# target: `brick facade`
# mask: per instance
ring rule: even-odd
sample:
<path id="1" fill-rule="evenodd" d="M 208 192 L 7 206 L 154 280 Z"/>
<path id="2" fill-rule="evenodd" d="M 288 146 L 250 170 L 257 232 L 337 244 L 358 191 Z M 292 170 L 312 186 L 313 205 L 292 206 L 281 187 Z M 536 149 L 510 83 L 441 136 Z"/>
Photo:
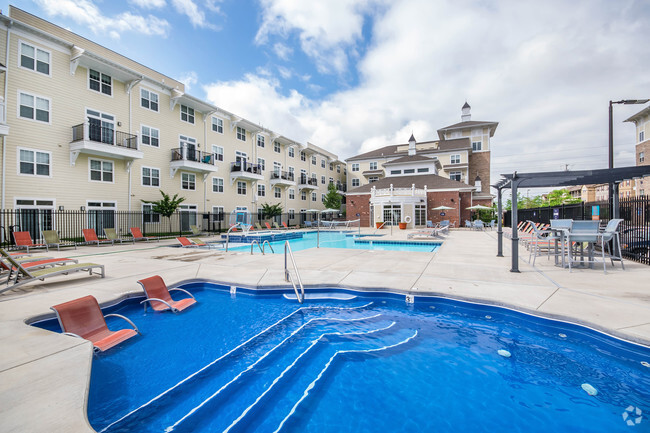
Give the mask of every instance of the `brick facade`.
<path id="1" fill-rule="evenodd" d="M 346 197 L 347 201 L 346 206 L 346 220 L 355 220 L 360 218 L 361 227 L 370 227 L 370 201 L 371 195 L 367 194 L 365 195 L 355 195 Z M 361 216 L 356 216 L 357 212 Z"/>
<path id="2" fill-rule="evenodd" d="M 469 157 L 469 166 L 471 171 L 468 173 L 469 177 L 469 183 L 473 186 L 477 173 L 481 180 L 481 194 L 490 194 L 490 151 L 481 152 L 471 153 Z"/>

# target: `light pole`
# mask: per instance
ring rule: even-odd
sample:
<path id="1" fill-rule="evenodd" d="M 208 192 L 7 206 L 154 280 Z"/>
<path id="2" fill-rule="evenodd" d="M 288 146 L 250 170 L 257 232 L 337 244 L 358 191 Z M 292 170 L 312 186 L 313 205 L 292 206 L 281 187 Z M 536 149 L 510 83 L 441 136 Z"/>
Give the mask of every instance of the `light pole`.
<path id="1" fill-rule="evenodd" d="M 608 167 L 610 170 L 614 168 L 613 135 L 613 104 L 622 104 L 626 105 L 639 104 L 646 104 L 650 99 L 627 99 L 629 100 L 609 101 L 609 152 Z M 609 204 L 610 210 L 609 215 L 610 219 L 618 217 L 618 208 L 615 204 L 614 184 L 610 181 L 608 188 Z"/>

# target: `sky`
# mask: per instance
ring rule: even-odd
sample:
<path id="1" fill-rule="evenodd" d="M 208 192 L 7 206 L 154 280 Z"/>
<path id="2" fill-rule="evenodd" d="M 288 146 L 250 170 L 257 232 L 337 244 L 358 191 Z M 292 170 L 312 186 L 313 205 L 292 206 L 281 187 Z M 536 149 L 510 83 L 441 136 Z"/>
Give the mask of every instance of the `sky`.
<path id="1" fill-rule="evenodd" d="M 466 101 L 472 106 L 472 119 L 500 122 L 492 141 L 492 184 L 500 173 L 606 168 L 608 159 L 608 101 L 650 98 L 650 46 L 646 24 L 650 21 L 650 3 L 646 0 L 493 0 L 16 0 L 11 4 L 70 30 L 186 84 L 186 92 L 297 141 L 319 145 L 343 159 L 390 144 L 406 143 L 412 132 L 418 141 L 437 140 L 437 129 L 460 122 L 461 108 Z M 624 120 L 648 105 L 614 105 L 615 167 L 634 165 L 635 128 Z M 8 11 L 8 3 L 0 0 L 0 9 Z"/>

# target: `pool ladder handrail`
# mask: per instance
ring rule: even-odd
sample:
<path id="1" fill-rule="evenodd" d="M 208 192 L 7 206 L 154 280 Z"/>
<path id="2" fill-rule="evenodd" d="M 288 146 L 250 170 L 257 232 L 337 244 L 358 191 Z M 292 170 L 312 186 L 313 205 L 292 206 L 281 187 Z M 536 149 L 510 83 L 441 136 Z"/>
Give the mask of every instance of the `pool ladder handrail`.
<path id="1" fill-rule="evenodd" d="M 252 240 L 251 245 L 251 255 L 253 255 L 253 249 L 255 244 L 257 244 L 259 248 L 263 255 L 265 255 L 265 245 L 268 245 L 271 251 L 274 253 L 274 250 L 272 246 L 268 240 L 264 240 L 260 246 L 259 242 L 256 240 Z"/>
<path id="2" fill-rule="evenodd" d="M 284 248 L 284 257 L 285 255 L 284 265 L 285 281 L 291 282 L 293 288 L 298 301 L 301 305 L 304 301 L 305 295 L 304 288 L 293 254 L 290 246 L 289 241 L 285 241 Z M 299 294 L 298 289 L 289 271 L 287 257 L 290 258 L 295 272 L 300 289 L 300 293 Z"/>
<path id="3" fill-rule="evenodd" d="M 227 232 L 226 237 L 226 238 L 225 252 L 228 252 L 229 240 L 229 236 L 231 232 L 232 231 L 238 228 L 240 228 L 242 227 L 240 223 L 237 223 L 232 226 L 231 226 Z"/>

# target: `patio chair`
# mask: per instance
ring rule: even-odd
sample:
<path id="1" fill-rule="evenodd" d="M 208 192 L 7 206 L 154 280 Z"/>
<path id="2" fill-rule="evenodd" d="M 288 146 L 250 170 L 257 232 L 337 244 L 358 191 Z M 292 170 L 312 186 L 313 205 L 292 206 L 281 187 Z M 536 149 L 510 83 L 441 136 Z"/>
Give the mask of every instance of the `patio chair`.
<path id="1" fill-rule="evenodd" d="M 123 242 L 125 239 L 120 238 L 117 234 L 115 229 L 113 228 L 104 228 L 104 231 L 106 238 L 112 242 L 112 246 L 116 242 L 124 243 Z"/>
<path id="2" fill-rule="evenodd" d="M 289 228 L 285 226 L 281 227 L 280 227 L 276 221 L 273 221 L 273 225 L 274 229 L 279 230 L 286 230 Z"/>
<path id="3" fill-rule="evenodd" d="M 12 257 L 9 256 L 4 258 L 16 269 L 16 273 L 13 284 L 5 288 L 0 289 L 0 293 L 4 291 L 9 290 L 27 283 L 38 280 L 44 280 L 49 277 L 64 274 L 66 275 L 70 273 L 82 271 L 88 271 L 90 275 L 93 275 L 93 269 L 98 268 L 102 278 L 105 278 L 105 272 L 104 265 L 100 265 L 95 263 L 81 263 L 71 264 L 35 270 L 26 268 Z"/>
<path id="4" fill-rule="evenodd" d="M 59 252 L 61 247 L 72 247 L 77 248 L 76 243 L 72 242 L 64 242 L 60 240 L 58 233 L 54 230 L 43 230 L 42 233 L 43 238 L 48 251 L 49 251 L 49 247 L 56 247 Z"/>
<path id="5" fill-rule="evenodd" d="M 106 244 L 109 243 L 112 245 L 114 244 L 113 241 L 106 239 L 101 239 L 103 240 L 98 239 L 97 235 L 94 229 L 82 229 L 82 231 L 85 241 L 85 243 L 89 244 L 96 243 L 98 247 L 102 244 Z"/>
<path id="6" fill-rule="evenodd" d="M 472 228 L 472 222 L 468 220 L 465 220 L 465 228 Z"/>
<path id="7" fill-rule="evenodd" d="M 552 235 L 550 231 L 538 228 L 538 226 L 531 222 L 531 226 L 533 229 L 533 235 L 528 244 L 529 252 L 529 264 L 532 256 L 532 265 L 535 266 L 536 257 L 541 255 L 545 250 L 549 258 L 550 258 L 552 248 L 560 237 Z"/>
<path id="8" fill-rule="evenodd" d="M 484 230 L 485 226 L 485 225 L 482 220 L 475 220 L 472 225 L 473 229 L 479 231 L 480 229 L 480 231 Z"/>
<path id="9" fill-rule="evenodd" d="M 282 221 L 282 223 L 281 223 L 284 228 L 284 229 L 288 230 L 289 229 L 297 229 L 300 227 L 298 226 L 289 226 L 286 222 Z"/>
<path id="10" fill-rule="evenodd" d="M 264 222 L 265 225 L 268 230 L 272 230 L 272 227 L 269 222 Z"/>
<path id="11" fill-rule="evenodd" d="M 198 227 L 197 225 L 190 225 L 190 230 L 192 231 L 192 235 L 195 236 L 199 236 L 203 233 L 202 232 Z"/>
<path id="12" fill-rule="evenodd" d="M 609 249 L 609 257 L 613 267 L 615 259 L 621 262 L 622 269 L 625 270 L 623 262 L 620 238 L 618 228 L 623 219 L 611 219 L 608 223 L 604 230 L 599 234 L 604 271 L 606 274 L 606 264 L 605 249 Z"/>
<path id="13" fill-rule="evenodd" d="M 496 224 L 496 220 L 491 220 L 489 224 L 490 230 L 493 230 L 494 229 Z"/>
<path id="14" fill-rule="evenodd" d="M 142 230 L 138 227 L 132 227 L 131 226 L 130 231 L 133 237 L 134 242 L 137 241 L 142 240 L 144 241 L 155 240 L 159 242 L 159 237 L 151 236 L 144 236 L 141 231 Z"/>
<path id="15" fill-rule="evenodd" d="M 306 228 L 312 228 L 313 226 L 311 221 L 305 221 L 304 223 Z"/>
<path id="16" fill-rule="evenodd" d="M 568 259 L 570 272 L 571 272 L 573 263 L 579 261 L 574 258 L 580 249 L 581 255 L 580 262 L 585 263 L 583 251 L 584 245 L 586 242 L 589 255 L 586 263 L 596 263 L 593 254 L 593 248 L 599 238 L 599 221 L 573 221 L 571 229 L 567 236 L 567 244 L 569 248 L 569 255 Z"/>
<path id="17" fill-rule="evenodd" d="M 53 306 L 50 308 L 55 312 L 62 330 L 64 334 L 88 340 L 93 344 L 94 353 L 103 352 L 135 336 L 140 333 L 135 324 L 129 319 L 124 316 L 117 314 L 110 314 L 104 315 L 95 297 L 90 295 Z M 123 329 L 116 331 L 109 330 L 105 318 L 108 317 L 117 317 L 123 319 L 131 325 L 133 329 Z"/>
<path id="18" fill-rule="evenodd" d="M 7 262 L 6 264 L 4 260 L 8 257 L 12 257 L 16 262 L 21 264 L 24 268 L 29 269 L 31 268 L 38 269 L 55 266 L 59 264 L 74 263 L 78 263 L 78 260 L 74 259 L 64 258 L 40 257 L 31 257 L 22 259 L 13 257 L 7 253 L 4 249 L 0 248 L 0 272 L 4 271 L 8 271 L 7 282 L 8 284 L 13 274 L 18 269 Z"/>
<path id="19" fill-rule="evenodd" d="M 149 303 L 154 311 L 163 311 L 170 310 L 175 313 L 179 312 L 195 304 L 196 300 L 193 295 L 184 289 L 178 288 L 168 289 L 162 278 L 157 275 L 137 281 L 142 286 L 145 293 L 146 299 L 140 303 L 144 305 L 145 313 L 147 308 L 147 303 Z M 175 301 L 170 296 L 170 291 L 182 291 L 191 297 Z"/>
<path id="20" fill-rule="evenodd" d="M 435 227 L 433 222 L 431 220 L 427 220 L 426 223 L 426 227 L 429 228 L 433 228 Z"/>
<path id="21" fill-rule="evenodd" d="M 176 239 L 181 245 L 181 247 L 185 248 L 189 248 L 202 246 L 206 246 L 207 244 L 199 239 L 197 238 L 188 239 L 187 237 L 177 237 Z"/>
<path id="22" fill-rule="evenodd" d="M 36 248 L 44 248 L 48 251 L 50 250 L 46 244 L 34 244 L 31 237 L 29 231 L 18 231 L 13 233 L 13 235 L 16 247 L 20 249 L 25 248 L 28 253 L 31 247 L 33 249 Z"/>
<path id="23" fill-rule="evenodd" d="M 258 223 L 260 222 L 255 222 L 255 226 L 257 230 L 263 230 L 262 226 Z"/>
<path id="24" fill-rule="evenodd" d="M 428 229 L 416 231 L 408 234 L 406 239 L 423 238 L 445 238 L 441 235 L 443 230 L 436 228 L 432 229 Z"/>

